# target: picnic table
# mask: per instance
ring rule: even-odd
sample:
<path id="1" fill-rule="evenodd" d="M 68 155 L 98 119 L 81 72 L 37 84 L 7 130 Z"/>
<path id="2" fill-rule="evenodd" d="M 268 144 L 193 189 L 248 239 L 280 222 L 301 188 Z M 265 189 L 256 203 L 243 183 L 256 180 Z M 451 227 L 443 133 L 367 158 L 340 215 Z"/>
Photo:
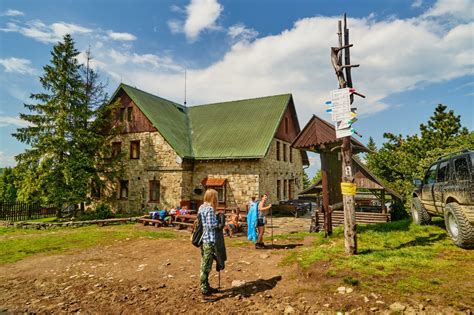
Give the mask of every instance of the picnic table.
<path id="1" fill-rule="evenodd" d="M 195 221 L 197 217 L 197 214 L 186 214 L 182 215 L 176 215 L 174 219 L 174 223 L 178 226 L 179 229 L 183 227 L 184 226 L 193 226 Z"/>

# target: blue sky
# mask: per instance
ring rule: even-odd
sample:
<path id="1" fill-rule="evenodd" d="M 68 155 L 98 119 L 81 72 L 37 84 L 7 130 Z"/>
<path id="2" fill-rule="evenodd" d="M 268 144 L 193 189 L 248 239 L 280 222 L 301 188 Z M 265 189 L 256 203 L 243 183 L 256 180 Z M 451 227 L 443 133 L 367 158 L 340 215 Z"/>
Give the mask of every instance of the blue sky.
<path id="1" fill-rule="evenodd" d="M 121 81 L 177 102 L 183 102 L 184 68 L 188 74 L 188 105 L 292 92 L 302 128 L 314 113 L 330 121 L 323 102 L 328 99 L 330 90 L 338 87 L 329 57 L 329 47 L 337 45 L 336 29 L 338 20 L 345 11 L 348 15 L 353 47 L 351 51 L 352 62 L 362 65 L 353 72 L 354 86 L 368 98 L 355 100 L 361 118 L 354 126 L 363 137 L 364 144 L 371 135 L 380 146 L 384 132 L 412 134 L 417 132 L 420 123 L 425 123 L 438 103 L 443 103 L 462 117 L 462 123 L 472 130 L 474 125 L 474 82 L 473 78 L 474 36 L 473 2 L 468 0 L 352 1 L 333 0 L 321 1 L 244 0 L 236 1 L 202 0 L 172 1 L 17 1 L 3 0 L 0 4 L 0 167 L 14 165 L 14 157 L 26 147 L 9 135 L 25 123 L 18 118 L 30 93 L 42 91 L 38 79 L 49 60 L 52 47 L 65 33 L 72 33 L 79 51 L 84 52 L 89 46 L 95 59 L 94 65 L 104 80 L 108 80 L 111 93 Z M 319 166 L 318 156 L 311 156 L 310 177 Z"/>

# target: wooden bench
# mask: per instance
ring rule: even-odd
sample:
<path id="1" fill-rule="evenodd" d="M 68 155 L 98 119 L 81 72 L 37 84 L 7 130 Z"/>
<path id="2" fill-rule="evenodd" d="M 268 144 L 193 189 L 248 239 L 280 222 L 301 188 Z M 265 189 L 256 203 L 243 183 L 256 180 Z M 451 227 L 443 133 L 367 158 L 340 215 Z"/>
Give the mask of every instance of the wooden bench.
<path id="1" fill-rule="evenodd" d="M 140 217 L 139 222 L 143 223 L 144 226 L 146 226 L 150 224 L 157 227 L 160 227 L 164 225 L 164 222 L 161 220 L 145 218 L 141 218 Z"/>

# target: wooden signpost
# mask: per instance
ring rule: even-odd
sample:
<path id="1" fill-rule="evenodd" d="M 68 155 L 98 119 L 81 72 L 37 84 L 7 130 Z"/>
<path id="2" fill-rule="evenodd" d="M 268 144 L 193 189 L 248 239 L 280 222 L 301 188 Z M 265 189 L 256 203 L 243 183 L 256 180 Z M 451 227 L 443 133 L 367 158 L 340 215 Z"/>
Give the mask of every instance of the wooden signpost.
<path id="1" fill-rule="evenodd" d="M 352 126 L 355 121 L 356 112 L 351 107 L 354 94 L 363 97 L 363 95 L 358 93 L 353 89 L 351 73 L 351 68 L 360 66 L 350 64 L 350 49 L 353 45 L 349 43 L 349 30 L 347 27 L 346 15 L 344 13 L 344 28 L 342 33 L 341 21 L 338 21 L 338 33 L 339 47 L 331 47 L 331 61 L 335 70 L 339 85 L 339 90 L 331 91 L 332 117 L 335 124 L 337 138 L 342 138 L 342 145 L 341 149 L 342 161 L 342 178 L 341 189 L 343 197 L 344 220 L 345 252 L 348 254 L 353 255 L 357 254 L 357 235 L 355 215 L 355 194 L 356 190 L 354 174 L 352 166 L 352 150 L 351 137 L 353 133 L 356 133 Z M 344 51 L 344 65 L 342 62 L 342 51 Z"/>

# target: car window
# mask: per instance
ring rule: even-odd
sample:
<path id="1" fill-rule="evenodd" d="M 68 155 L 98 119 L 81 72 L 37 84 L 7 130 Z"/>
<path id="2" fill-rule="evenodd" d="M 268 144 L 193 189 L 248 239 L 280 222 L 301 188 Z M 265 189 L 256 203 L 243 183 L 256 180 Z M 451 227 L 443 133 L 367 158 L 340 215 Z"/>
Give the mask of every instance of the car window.
<path id="1" fill-rule="evenodd" d="M 438 164 L 435 164 L 430 167 L 425 176 L 424 183 L 427 184 L 432 184 L 436 182 L 436 169 Z"/>
<path id="2" fill-rule="evenodd" d="M 437 178 L 437 182 L 444 182 L 449 180 L 450 175 L 449 168 L 449 161 L 442 161 L 439 166 Z"/>
<path id="3" fill-rule="evenodd" d="M 462 156 L 454 159 L 454 163 L 455 175 L 457 180 L 469 180 L 470 178 L 469 166 L 467 158 L 467 156 Z"/>

